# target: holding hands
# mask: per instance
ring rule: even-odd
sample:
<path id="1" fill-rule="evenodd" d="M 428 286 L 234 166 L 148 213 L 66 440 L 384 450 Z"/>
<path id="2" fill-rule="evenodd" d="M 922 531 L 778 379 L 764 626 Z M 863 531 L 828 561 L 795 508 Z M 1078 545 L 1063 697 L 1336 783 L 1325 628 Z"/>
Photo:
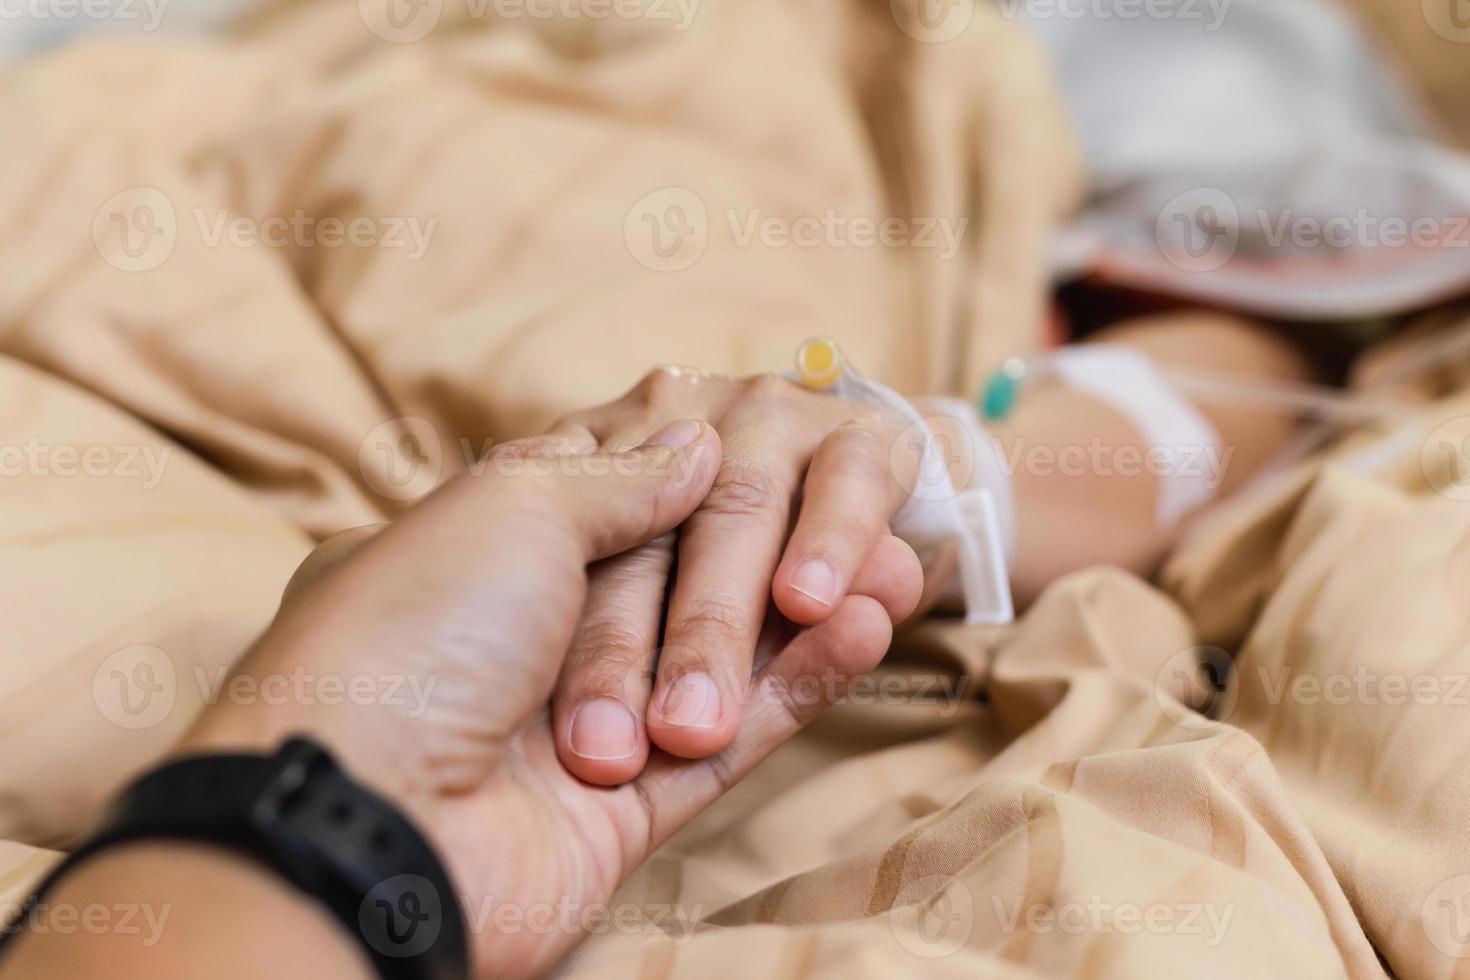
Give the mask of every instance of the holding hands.
<path id="1" fill-rule="evenodd" d="M 502 463 L 556 456 L 556 466 L 500 465 L 450 482 L 388 527 L 351 530 L 325 542 L 298 571 L 276 620 L 237 670 L 263 676 L 301 666 L 320 673 L 418 672 L 438 682 L 422 717 L 390 705 L 218 704 L 208 709 L 182 748 L 188 753 L 272 748 L 291 734 L 307 734 L 330 748 L 349 773 L 377 789 L 417 823 L 437 851 L 462 899 L 526 905 L 546 901 L 603 902 L 651 851 L 876 665 L 888 648 L 894 623 L 912 613 L 924 585 L 915 554 L 885 529 L 902 500 L 889 465 L 889 423 L 873 414 L 768 377 L 741 381 L 660 371 L 616 403 L 568 418 L 549 436 L 502 447 Z M 486 932 L 471 937 L 477 975 L 532 976 L 548 970 L 579 937 L 568 933 Z"/>
<path id="2" fill-rule="evenodd" d="M 642 772 L 653 746 L 688 760 L 709 757 L 730 745 L 740 727 L 749 679 L 800 629 L 828 622 L 849 596 L 868 596 L 882 605 L 890 623 L 905 619 L 918 604 L 924 580 L 911 548 L 889 533 L 889 522 L 907 498 L 894 467 L 892 448 L 905 422 L 877 409 L 818 394 L 773 374 L 734 380 L 680 368 L 662 368 L 613 403 L 566 417 L 546 436 L 500 447 L 502 457 L 621 453 L 660 432 L 664 440 L 692 439 L 700 423 L 716 430 L 723 450 L 710 489 L 679 530 L 595 563 L 589 571 L 588 595 L 553 697 L 553 724 L 558 755 L 569 771 L 588 782 L 615 786 Z"/>

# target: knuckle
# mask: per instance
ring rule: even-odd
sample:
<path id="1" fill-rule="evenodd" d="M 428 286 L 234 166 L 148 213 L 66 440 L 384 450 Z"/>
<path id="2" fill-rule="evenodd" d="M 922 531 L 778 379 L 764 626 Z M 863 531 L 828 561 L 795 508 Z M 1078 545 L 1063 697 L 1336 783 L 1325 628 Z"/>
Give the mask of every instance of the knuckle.
<path id="1" fill-rule="evenodd" d="M 710 491 L 702 508 L 703 512 L 722 518 L 755 518 L 766 519 L 782 509 L 784 487 L 769 466 L 751 461 L 734 460 L 726 462 Z"/>
<path id="2" fill-rule="evenodd" d="M 710 599 L 699 602 L 683 613 L 679 620 L 679 634 L 686 636 L 697 636 L 711 639 L 717 643 L 733 643 L 742 640 L 746 632 L 745 618 L 734 603 L 720 599 Z M 710 666 L 710 661 L 702 651 L 680 648 L 680 662 L 675 668 L 687 671 Z"/>
<path id="3" fill-rule="evenodd" d="M 661 579 L 667 575 L 672 565 L 675 537 L 672 532 L 629 550 L 618 556 L 607 574 L 614 587 L 635 587 L 648 577 L 656 576 Z"/>
<path id="4" fill-rule="evenodd" d="M 549 458 L 570 454 L 574 449 L 566 438 L 546 435 L 522 439 L 500 444 L 493 449 L 492 456 L 497 459 L 530 459 Z"/>
<path id="5" fill-rule="evenodd" d="M 582 697 L 601 695 L 613 695 L 626 704 L 638 704 L 642 695 L 653 683 L 652 663 L 648 659 L 608 657 L 584 661 L 576 667 L 578 687 Z"/>
<path id="6" fill-rule="evenodd" d="M 656 407 L 677 404 L 683 401 L 690 386 L 689 379 L 663 366 L 648 373 L 640 382 L 636 390 L 643 404 Z"/>
<path id="7" fill-rule="evenodd" d="M 746 379 L 743 384 L 747 396 L 754 399 L 764 400 L 790 397 L 795 389 L 791 382 L 776 372 L 767 372 L 760 374 L 754 375 Z"/>
<path id="8" fill-rule="evenodd" d="M 600 409 L 593 408 L 589 409 L 582 409 L 559 416 L 551 427 L 552 432 L 571 429 L 590 429 L 596 420 Z"/>
<path id="9" fill-rule="evenodd" d="M 651 652 L 647 644 L 647 639 L 637 630 L 624 625 L 617 614 L 611 611 L 584 622 L 576 639 L 576 645 L 579 650 L 594 652 L 600 661 L 609 659 L 625 662 L 631 662 Z"/>
<path id="10" fill-rule="evenodd" d="M 888 449 L 879 430 L 869 419 L 852 419 L 841 424 L 823 440 L 823 448 L 836 452 L 843 458 L 866 459 L 877 459 L 887 454 Z"/>
<path id="11" fill-rule="evenodd" d="M 842 426 L 825 440 L 822 449 L 844 473 L 880 485 L 880 481 L 886 484 L 890 477 L 889 448 L 884 445 L 878 433 L 870 427 L 855 423 L 849 423 Z"/>

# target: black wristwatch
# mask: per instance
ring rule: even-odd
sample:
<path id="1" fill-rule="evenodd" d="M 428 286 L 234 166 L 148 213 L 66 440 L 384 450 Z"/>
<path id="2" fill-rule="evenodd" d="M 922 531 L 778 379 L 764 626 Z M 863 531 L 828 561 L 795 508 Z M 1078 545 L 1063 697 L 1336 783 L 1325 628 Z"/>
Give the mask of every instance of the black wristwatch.
<path id="1" fill-rule="evenodd" d="M 256 860 L 323 904 L 360 944 L 384 980 L 465 980 L 469 969 L 467 929 L 448 874 L 421 833 L 395 807 L 345 774 L 321 746 L 305 738 L 294 738 L 273 755 L 206 755 L 176 760 L 138 779 L 112 803 L 99 830 L 70 855 L 32 896 L 16 921 L 24 923 L 31 909 L 60 877 L 98 851 L 124 843 L 150 839 L 186 840 L 222 846 Z M 0 950 L 16 930 L 0 938 Z"/>

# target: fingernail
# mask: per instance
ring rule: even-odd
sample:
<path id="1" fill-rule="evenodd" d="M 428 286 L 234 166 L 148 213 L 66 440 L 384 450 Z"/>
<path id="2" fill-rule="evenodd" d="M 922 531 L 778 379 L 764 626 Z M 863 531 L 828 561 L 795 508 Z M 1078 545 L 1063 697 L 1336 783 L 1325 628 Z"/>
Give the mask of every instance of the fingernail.
<path id="1" fill-rule="evenodd" d="M 637 726 L 633 715 L 619 702 L 606 699 L 584 701 L 574 712 L 570 724 L 569 740 L 571 751 L 582 759 L 611 761 L 629 758 L 636 753 Z"/>
<path id="2" fill-rule="evenodd" d="M 808 558 L 801 561 L 794 570 L 791 581 L 791 588 L 805 596 L 825 606 L 831 606 L 837 599 L 838 582 L 836 572 L 828 562 L 819 558 Z"/>
<path id="3" fill-rule="evenodd" d="M 660 713 L 667 724 L 677 727 L 705 729 L 715 727 L 719 722 L 721 711 L 719 690 L 712 678 L 703 673 L 690 673 L 680 677 L 668 687 L 661 703 Z"/>
<path id="4" fill-rule="evenodd" d="M 661 429 L 643 444 L 646 447 L 682 448 L 694 442 L 700 434 L 700 426 L 698 422 L 688 419 L 683 419 L 674 422 Z"/>

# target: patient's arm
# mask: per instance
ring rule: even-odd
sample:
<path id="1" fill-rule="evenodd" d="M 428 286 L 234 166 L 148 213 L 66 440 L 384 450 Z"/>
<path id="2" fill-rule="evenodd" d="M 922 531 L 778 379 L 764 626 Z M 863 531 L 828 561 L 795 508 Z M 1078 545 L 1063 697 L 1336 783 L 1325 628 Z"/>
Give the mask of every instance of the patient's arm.
<path id="1" fill-rule="evenodd" d="M 1117 459 L 1120 449 L 1141 452 L 1148 448 L 1136 430 L 1115 408 L 1080 392 L 1059 385 L 1040 387 L 1020 398 L 1013 416 L 992 430 L 1007 458 L 1017 463 L 1012 476 L 1017 513 L 1017 545 L 1011 583 L 1018 603 L 1024 606 L 1048 584 L 1068 572 L 1099 564 L 1116 565 L 1149 577 L 1186 524 L 1161 528 L 1154 516 L 1160 481 L 1147 471 L 1126 474 L 1093 466 L 1079 474 L 1029 465 L 1027 461 L 1054 457 L 1065 447 L 1100 447 L 1105 459 Z M 1125 322 L 1096 336 L 1094 341 L 1130 345 L 1161 365 L 1203 368 L 1246 378 L 1297 381 L 1311 381 L 1314 369 L 1306 355 L 1282 334 L 1259 323 L 1208 311 L 1188 310 Z M 1195 405 L 1218 432 L 1223 447 L 1219 494 L 1224 496 L 1256 475 L 1296 431 L 1296 420 L 1270 411 Z"/>

